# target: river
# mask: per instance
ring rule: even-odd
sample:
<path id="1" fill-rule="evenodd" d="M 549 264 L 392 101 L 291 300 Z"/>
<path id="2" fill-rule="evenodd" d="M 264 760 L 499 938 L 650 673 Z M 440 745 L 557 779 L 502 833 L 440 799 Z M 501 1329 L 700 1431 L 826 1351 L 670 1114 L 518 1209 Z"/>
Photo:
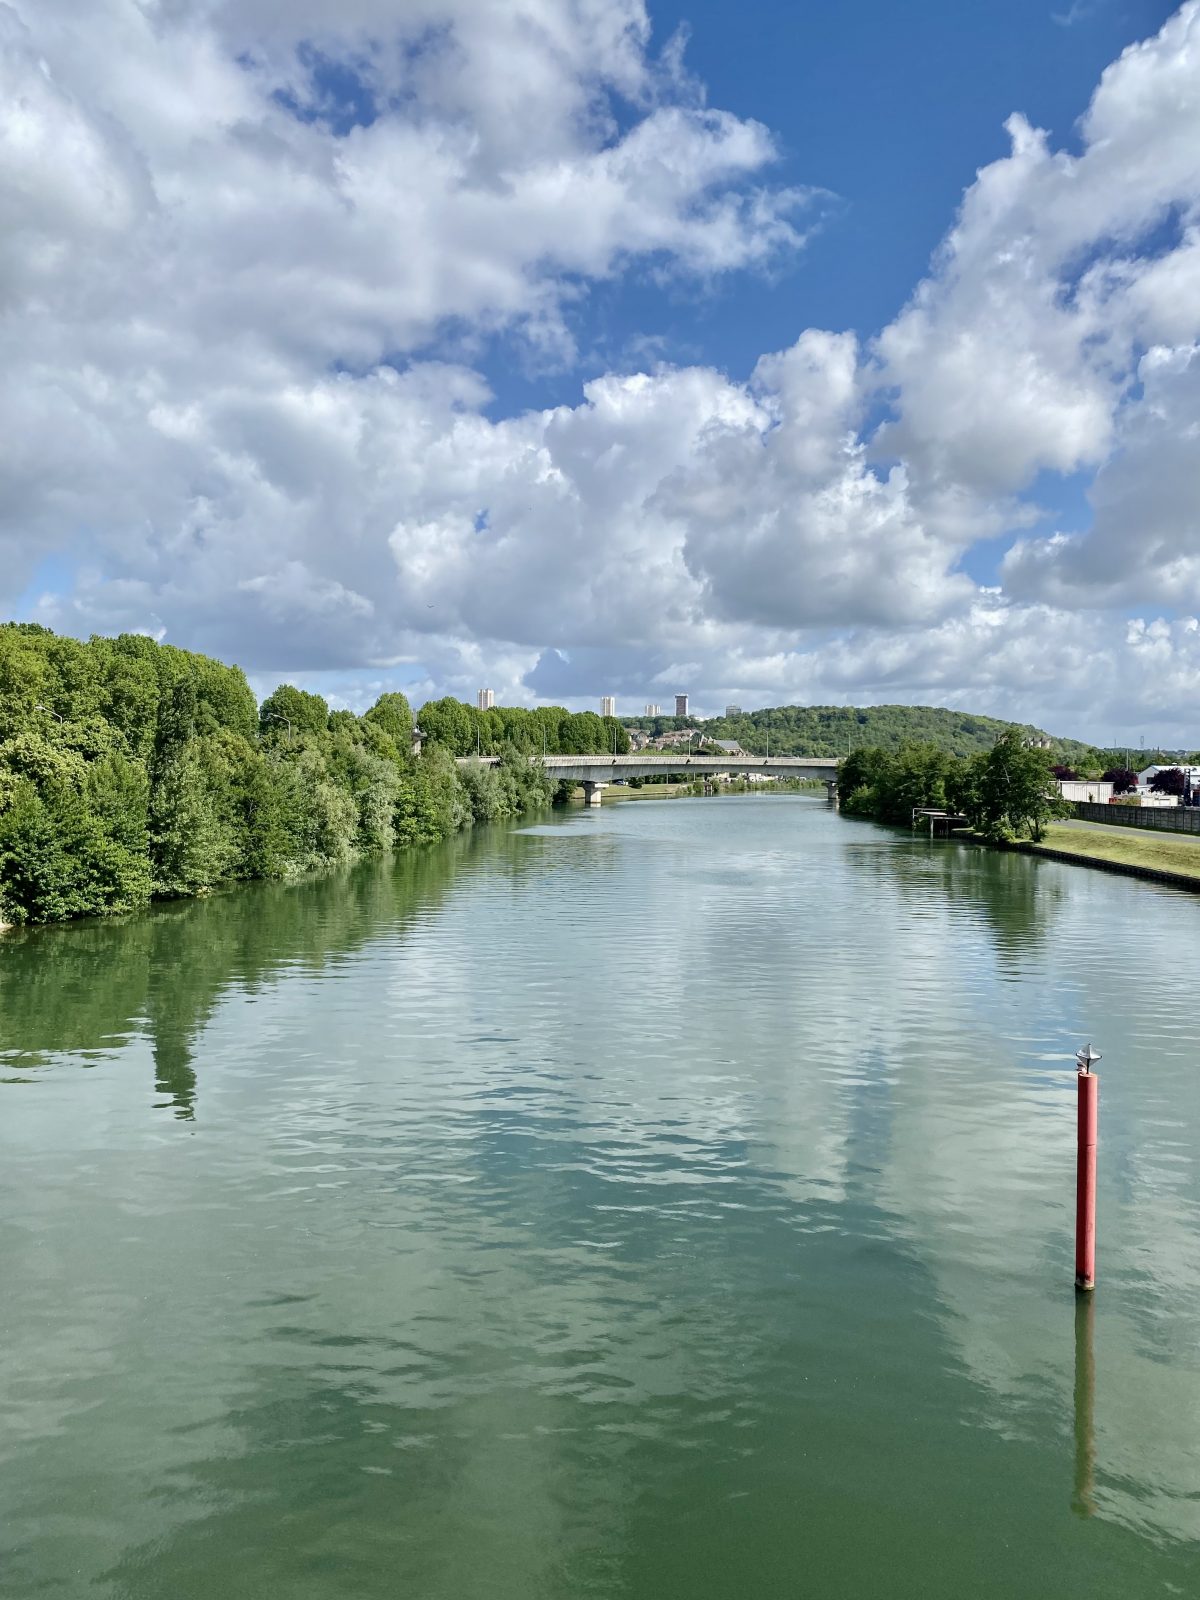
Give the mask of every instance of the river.
<path id="1" fill-rule="evenodd" d="M 296 886 L 258 886 L 126 920 L 6 935 L 0 946 L 0 1588 L 6 1599 L 575 1600 L 804 1596 L 819 1600 L 1137 1599 L 1200 1592 L 1200 1079 L 1196 1060 L 1200 899 L 1082 868 L 919 839 L 840 817 L 807 795 L 617 803 L 467 835 L 446 846 Z M 1090 1310 L 1073 1296 L 1074 1050 L 1090 1037 L 1102 1051 L 1098 1287 Z"/>

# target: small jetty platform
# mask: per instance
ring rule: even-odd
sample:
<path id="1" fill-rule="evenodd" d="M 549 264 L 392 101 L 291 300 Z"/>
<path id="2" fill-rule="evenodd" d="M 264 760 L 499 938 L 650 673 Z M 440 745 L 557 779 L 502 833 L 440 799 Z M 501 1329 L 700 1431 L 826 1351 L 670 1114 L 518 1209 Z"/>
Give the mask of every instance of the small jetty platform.
<path id="1" fill-rule="evenodd" d="M 912 811 L 911 827 L 913 831 L 927 829 L 930 838 L 941 837 L 950 837 L 955 830 L 969 827 L 968 818 L 964 815 L 936 808 L 916 807 Z"/>

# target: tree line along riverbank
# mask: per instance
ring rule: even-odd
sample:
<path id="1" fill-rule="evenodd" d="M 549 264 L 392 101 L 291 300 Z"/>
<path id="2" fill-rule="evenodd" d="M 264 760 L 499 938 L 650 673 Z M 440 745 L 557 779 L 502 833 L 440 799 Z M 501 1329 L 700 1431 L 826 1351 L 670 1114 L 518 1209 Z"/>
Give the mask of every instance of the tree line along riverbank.
<path id="1" fill-rule="evenodd" d="M 1030 743 L 1018 728 L 1009 726 L 988 749 L 967 757 L 952 754 L 932 742 L 907 742 L 894 751 L 877 747 L 857 749 L 839 764 L 838 799 L 843 812 L 884 822 L 910 824 L 916 809 L 933 808 L 964 817 L 977 835 L 991 842 L 1009 842 L 1025 838 L 1039 840 L 1051 820 L 1071 814 L 1059 791 L 1048 751 Z"/>
<path id="2" fill-rule="evenodd" d="M 403 694 L 383 694 L 363 716 L 329 708 L 323 697 L 283 684 L 259 706 L 241 669 L 137 635 L 76 641 L 31 624 L 0 624 L 0 924 L 21 924 L 127 912 L 159 899 L 193 896 L 238 881 L 289 877 L 387 850 L 437 842 L 476 820 L 496 820 L 551 803 L 556 789 L 531 753 L 599 753 L 628 745 L 624 731 L 609 719 L 556 707 L 479 711 L 449 699 L 423 707 L 429 737 L 421 754 L 414 753 L 412 712 Z M 457 766 L 455 756 L 475 751 L 500 757 L 498 766 Z"/>
<path id="3" fill-rule="evenodd" d="M 844 814 L 910 826 L 915 809 L 932 808 L 963 816 L 973 835 L 984 842 L 1078 864 L 1098 867 L 1190 889 L 1200 889 L 1200 839 L 1122 829 L 1072 828 L 1061 825 L 1075 810 L 1059 793 L 1049 751 L 1028 744 L 1016 728 L 1004 733 L 989 750 L 964 759 L 927 742 L 911 742 L 894 751 L 875 748 L 856 751 L 839 765 L 838 800 Z"/>

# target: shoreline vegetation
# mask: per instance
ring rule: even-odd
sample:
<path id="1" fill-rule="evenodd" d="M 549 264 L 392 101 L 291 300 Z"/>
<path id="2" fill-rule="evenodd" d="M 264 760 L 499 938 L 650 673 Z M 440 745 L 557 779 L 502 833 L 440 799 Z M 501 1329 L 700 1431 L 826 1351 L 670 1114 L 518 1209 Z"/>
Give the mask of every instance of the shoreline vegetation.
<path id="1" fill-rule="evenodd" d="M 615 719 L 553 707 L 476 709 L 449 698 L 422 707 L 424 748 L 415 753 L 412 710 L 403 694 L 384 694 L 363 716 L 330 708 L 320 696 L 283 684 L 258 705 L 241 669 L 137 635 L 76 641 L 33 624 L 2 624 L 0 628 L 0 926 L 45 923 L 137 911 L 153 901 L 202 896 L 224 886 L 257 879 L 288 879 L 396 849 L 440 841 L 477 821 L 493 821 L 547 806 L 560 796 L 535 755 L 602 753 L 629 748 L 627 736 Z M 454 758 L 475 753 L 500 757 L 496 767 Z"/>
<path id="2" fill-rule="evenodd" d="M 1020 729 L 1010 725 L 987 750 L 968 756 L 955 755 L 929 741 L 903 743 L 896 751 L 875 747 L 854 751 L 838 765 L 838 801 L 844 814 L 888 823 L 910 825 L 915 811 L 927 807 L 965 818 L 974 833 L 989 843 L 1010 843 L 1024 839 L 1040 841 L 1050 821 L 1070 815 L 1071 807 L 1060 796 L 1049 751 L 1029 742 Z"/>
<path id="3" fill-rule="evenodd" d="M 964 817 L 971 831 L 959 838 L 1072 864 L 1086 865 L 1192 890 L 1200 890 L 1200 839 L 1130 830 L 1078 829 L 1060 825 L 1074 810 L 1058 791 L 1049 751 L 1029 744 L 1015 728 L 1000 737 L 990 750 L 968 758 L 951 755 L 931 743 L 909 743 L 894 751 L 873 748 L 854 753 L 839 766 L 838 791 L 842 813 L 894 825 L 910 826 L 915 809 L 934 808 Z"/>

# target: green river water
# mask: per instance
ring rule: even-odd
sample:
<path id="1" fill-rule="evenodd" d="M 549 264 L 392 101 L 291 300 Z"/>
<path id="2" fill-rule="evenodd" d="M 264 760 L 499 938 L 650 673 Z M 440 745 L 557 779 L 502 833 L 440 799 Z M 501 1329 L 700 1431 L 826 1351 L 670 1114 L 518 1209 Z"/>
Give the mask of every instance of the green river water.
<path id="1" fill-rule="evenodd" d="M 445 847 L 295 886 L 261 886 L 108 924 L 7 934 L 0 942 L 0 1595 L 125 1600 L 531 1600 L 749 1597 L 1094 1600 L 1200 1594 L 1200 1072 L 1197 1043 L 1200 898 L 1094 871 L 912 838 L 836 816 L 821 799 L 777 796 L 616 804 L 469 835 Z M 1091 1307 L 1073 1296 L 1074 1050 L 1090 1037 L 1102 1051 L 1098 1278 Z"/>

